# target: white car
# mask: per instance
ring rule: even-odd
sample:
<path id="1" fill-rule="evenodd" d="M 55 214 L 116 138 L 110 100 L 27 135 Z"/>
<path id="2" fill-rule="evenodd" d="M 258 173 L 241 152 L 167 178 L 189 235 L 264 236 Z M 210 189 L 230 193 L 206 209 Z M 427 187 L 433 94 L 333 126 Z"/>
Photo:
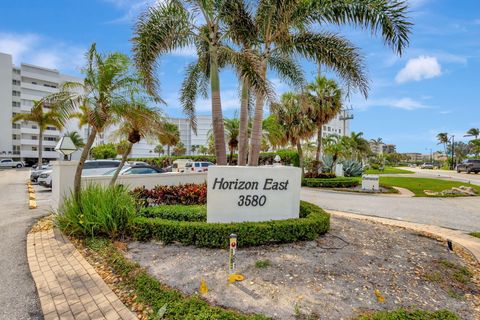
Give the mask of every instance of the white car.
<path id="1" fill-rule="evenodd" d="M 25 166 L 25 164 L 21 161 L 14 161 L 11 159 L 3 159 L 1 160 L 0 161 L 0 168 L 21 168 Z"/>
<path id="2" fill-rule="evenodd" d="M 200 162 L 194 161 L 196 162 L 189 162 L 185 164 L 185 169 L 182 171 L 181 172 L 189 173 L 196 172 L 207 172 L 209 166 L 214 165 L 213 163 L 205 161 L 204 162 Z"/>
<path id="3" fill-rule="evenodd" d="M 49 170 L 45 170 L 38 176 L 37 181 L 38 184 L 45 187 L 50 188 L 52 187 L 52 178 L 51 174 L 53 170 L 51 169 L 47 169 Z"/>

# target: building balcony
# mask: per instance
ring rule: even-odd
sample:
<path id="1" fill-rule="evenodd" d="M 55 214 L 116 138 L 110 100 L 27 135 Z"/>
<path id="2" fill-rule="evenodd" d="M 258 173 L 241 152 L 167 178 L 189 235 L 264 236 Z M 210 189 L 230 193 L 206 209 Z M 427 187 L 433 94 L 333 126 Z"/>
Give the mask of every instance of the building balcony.
<path id="1" fill-rule="evenodd" d="M 21 129 L 21 133 L 24 134 L 33 134 L 38 135 L 39 133 L 39 129 L 35 129 L 26 127 L 22 127 Z M 44 133 L 44 135 L 49 136 L 56 136 L 54 137 L 60 136 L 60 131 L 56 130 L 45 130 Z"/>
<path id="2" fill-rule="evenodd" d="M 21 145 L 27 145 L 34 146 L 38 146 L 38 140 L 30 139 L 21 139 L 20 141 Z M 55 141 L 48 141 L 44 140 L 43 142 L 43 146 L 54 147 L 56 146 L 57 142 Z"/>
<path id="3" fill-rule="evenodd" d="M 58 88 L 54 88 L 43 86 L 45 85 L 34 84 L 26 82 L 22 82 L 22 88 L 45 92 L 50 93 L 54 93 L 58 92 Z"/>
<path id="4" fill-rule="evenodd" d="M 25 150 L 21 150 L 20 155 L 23 158 L 38 158 L 38 151 Z M 56 159 L 60 158 L 60 154 L 54 151 L 43 151 L 42 153 L 42 157 L 45 158 L 52 158 Z"/>
<path id="5" fill-rule="evenodd" d="M 28 71 L 22 70 L 21 73 L 22 77 L 25 77 L 33 79 L 37 79 L 42 80 L 47 82 L 58 83 L 59 81 L 59 75 L 57 74 L 52 73 L 53 76 Z M 23 81 L 22 84 L 23 86 Z"/>

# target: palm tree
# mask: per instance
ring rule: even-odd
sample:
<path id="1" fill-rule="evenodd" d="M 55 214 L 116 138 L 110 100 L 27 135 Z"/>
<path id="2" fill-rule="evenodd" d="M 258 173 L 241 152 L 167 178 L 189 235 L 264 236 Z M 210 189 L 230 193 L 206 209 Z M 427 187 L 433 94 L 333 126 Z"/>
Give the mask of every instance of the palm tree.
<path id="1" fill-rule="evenodd" d="M 148 107 L 144 101 L 135 99 L 132 95 L 131 101 L 124 105 L 124 109 L 121 113 L 121 119 L 122 121 L 120 127 L 114 132 L 114 136 L 121 136 L 122 138 L 126 138 L 127 144 L 123 151 L 121 162 L 114 174 L 109 185 L 113 186 L 117 180 L 118 176 L 126 161 L 128 156 L 131 152 L 133 145 L 142 139 L 156 137 L 163 128 L 163 119 L 158 108 Z"/>
<path id="2" fill-rule="evenodd" d="M 438 132 L 437 137 L 436 135 L 438 142 L 439 140 L 438 144 L 443 144 L 444 148 L 445 155 L 447 155 L 447 159 L 448 159 L 447 146 L 449 142 L 450 137 L 449 139 L 448 133 L 445 132 L 439 133 Z"/>
<path id="3" fill-rule="evenodd" d="M 210 89 L 213 126 L 217 163 L 222 165 L 227 163 L 223 117 L 221 104 L 219 70 L 225 65 L 232 65 L 240 78 L 246 78 L 258 92 L 268 93 L 268 86 L 263 77 L 260 76 L 255 67 L 256 63 L 254 55 L 243 52 L 237 52 L 226 44 L 229 39 L 230 30 L 224 28 L 224 19 L 235 14 L 225 5 L 228 1 L 200 0 L 183 2 L 178 0 L 167 0 L 151 8 L 140 17 L 135 28 L 133 42 L 133 49 L 137 68 L 145 79 L 147 89 L 154 95 L 159 81 L 155 77 L 156 58 L 175 49 L 181 49 L 193 44 L 197 47 L 198 61 L 189 65 L 186 78 L 182 86 L 181 102 L 184 110 L 191 120 L 193 129 L 196 130 L 195 115 L 195 100 L 199 89 L 205 94 L 206 82 L 210 80 Z M 201 21 L 205 24 L 199 24 L 195 21 Z"/>
<path id="4" fill-rule="evenodd" d="M 77 131 L 71 131 L 73 132 L 68 132 L 64 135 L 67 136 L 72 140 L 72 141 L 76 148 L 81 148 L 85 146 L 85 144 L 82 137 L 81 137 Z"/>
<path id="5" fill-rule="evenodd" d="M 187 150 L 183 143 L 181 142 L 179 142 L 174 146 L 173 153 L 176 156 L 180 156 L 185 155 L 185 154 Z"/>
<path id="6" fill-rule="evenodd" d="M 192 145 L 190 149 L 190 151 L 194 154 L 197 152 L 200 146 L 201 145 Z"/>
<path id="7" fill-rule="evenodd" d="M 274 115 L 270 115 L 264 119 L 262 124 L 263 134 L 263 139 L 266 139 L 271 146 L 274 150 L 279 147 L 284 146 L 286 143 L 284 138 L 285 136 L 285 130 L 278 122 Z"/>
<path id="8" fill-rule="evenodd" d="M 198 151 L 199 153 L 204 155 L 208 154 L 208 147 L 204 145 L 200 145 L 198 149 Z"/>
<path id="9" fill-rule="evenodd" d="M 290 75 L 298 74 L 299 68 L 291 56 L 300 56 L 321 65 L 322 64 L 334 70 L 346 84 L 348 89 L 352 88 L 359 89 L 366 98 L 368 90 L 368 82 L 364 70 L 363 59 L 357 48 L 346 39 L 336 34 L 325 31 L 318 31 L 317 24 L 350 24 L 361 28 L 370 27 L 374 33 L 379 33 L 386 44 L 393 48 L 396 53 L 401 54 L 403 50 L 408 44 L 411 23 L 406 18 L 407 6 L 405 1 L 374 0 L 354 1 L 349 0 L 321 1 L 286 0 L 282 1 L 274 0 L 260 0 L 257 6 L 254 23 L 254 37 L 260 40 L 255 45 L 261 58 L 260 70 L 266 78 L 267 69 L 281 70 Z M 262 94 L 257 93 L 252 130 L 249 165 L 258 165 L 258 158 L 261 141 L 264 98 Z M 301 82 L 301 77 L 292 76 Z"/>
<path id="10" fill-rule="evenodd" d="M 238 138 L 239 136 L 239 126 L 240 120 L 236 117 L 229 119 L 224 119 L 224 121 L 225 133 L 228 146 L 230 153 L 230 159 L 229 161 L 230 165 L 233 165 L 233 159 L 236 148 L 237 149 L 239 142 Z"/>
<path id="11" fill-rule="evenodd" d="M 475 140 L 479 138 L 477 137 L 480 136 L 480 129 L 478 128 L 472 128 L 468 130 L 466 135 L 465 136 L 465 137 L 472 136 L 473 136 Z"/>
<path id="12" fill-rule="evenodd" d="M 166 122 L 163 126 L 163 130 L 158 134 L 158 139 L 161 144 L 167 146 L 167 155 L 170 156 L 170 147 L 177 145 L 177 144 L 180 140 L 180 136 L 178 128 L 178 126 L 172 123 L 171 123 Z"/>
<path id="13" fill-rule="evenodd" d="M 363 138 L 363 132 L 359 132 L 357 133 L 352 131 L 350 135 L 351 144 L 354 150 L 354 154 L 356 159 L 360 161 L 365 158 L 365 157 L 371 153 L 371 150 L 370 145 L 367 140 Z"/>
<path id="14" fill-rule="evenodd" d="M 117 52 L 102 54 L 97 52 L 96 46 L 94 42 L 86 54 L 87 65 L 82 71 L 85 75 L 84 83 L 72 82 L 67 82 L 63 84 L 60 91 L 45 98 L 55 106 L 61 106 L 64 114 L 68 114 L 79 118 L 81 123 L 88 124 L 90 130 L 76 170 L 74 182 L 74 194 L 78 201 L 80 197 L 81 187 L 81 175 L 84 165 L 97 134 L 101 134 L 105 129 L 119 119 L 118 115 L 125 110 L 124 106 L 127 100 L 125 90 L 139 85 L 139 80 L 131 74 L 129 57 Z"/>
<path id="15" fill-rule="evenodd" d="M 300 95 L 290 92 L 282 95 L 280 104 L 273 103 L 271 109 L 279 125 L 284 128 L 284 141 L 289 143 L 293 146 L 296 146 L 298 152 L 300 165 L 302 172 L 302 179 L 304 174 L 304 159 L 301 141 L 305 139 L 309 139 L 315 133 L 315 124 L 308 115 L 304 111 L 304 106 L 302 106 L 302 99 Z"/>
<path id="16" fill-rule="evenodd" d="M 336 164 L 339 159 L 345 157 L 348 153 L 348 137 L 344 136 L 333 135 L 329 135 L 324 138 L 325 149 L 325 153 L 332 156 L 332 166 L 329 168 L 331 173 Z"/>
<path id="17" fill-rule="evenodd" d="M 380 137 L 376 139 L 370 139 L 371 144 L 375 146 L 376 152 L 376 154 L 381 154 L 383 153 L 383 149 L 379 148 L 383 145 L 383 141 Z"/>
<path id="18" fill-rule="evenodd" d="M 322 149 L 322 138 L 323 126 L 332 120 L 340 111 L 342 107 L 342 94 L 337 84 L 334 80 L 330 80 L 325 77 L 318 76 L 313 83 L 308 84 L 305 89 L 306 90 L 307 106 L 317 126 L 317 146 L 315 158 L 316 161 L 319 165 Z"/>
<path id="19" fill-rule="evenodd" d="M 158 145 L 154 148 L 154 152 L 158 154 L 160 158 L 160 156 L 165 152 L 163 147 L 162 145 Z"/>
<path id="20" fill-rule="evenodd" d="M 39 130 L 38 143 L 38 166 L 41 166 L 43 162 L 42 156 L 43 148 L 43 136 L 47 126 L 51 125 L 61 129 L 65 122 L 66 118 L 55 108 L 45 112 L 45 101 L 41 100 L 39 101 L 34 101 L 34 104 L 30 112 L 26 113 L 20 113 L 15 115 L 12 120 L 13 123 L 20 121 L 28 121 L 35 122 L 37 125 Z"/>

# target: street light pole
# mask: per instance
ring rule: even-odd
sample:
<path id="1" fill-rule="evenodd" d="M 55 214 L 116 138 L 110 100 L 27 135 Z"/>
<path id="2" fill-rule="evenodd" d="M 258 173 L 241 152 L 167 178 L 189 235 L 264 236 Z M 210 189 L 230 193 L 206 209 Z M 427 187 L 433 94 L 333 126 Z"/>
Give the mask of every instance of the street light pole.
<path id="1" fill-rule="evenodd" d="M 451 138 L 452 139 L 451 148 L 452 148 L 451 153 L 452 163 L 451 170 L 454 170 L 455 168 L 455 150 L 454 152 L 455 144 L 454 135 L 452 135 Z"/>

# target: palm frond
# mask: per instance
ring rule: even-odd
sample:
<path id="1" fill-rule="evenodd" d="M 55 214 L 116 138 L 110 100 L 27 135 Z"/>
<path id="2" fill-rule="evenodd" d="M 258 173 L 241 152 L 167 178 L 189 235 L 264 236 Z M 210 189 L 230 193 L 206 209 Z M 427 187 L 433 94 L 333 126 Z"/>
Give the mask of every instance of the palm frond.
<path id="1" fill-rule="evenodd" d="M 304 85 L 305 80 L 303 75 L 303 71 L 300 65 L 289 56 L 276 53 L 273 53 L 267 60 L 268 66 L 276 72 L 283 79 L 285 79 L 292 85 L 299 88 Z"/>

